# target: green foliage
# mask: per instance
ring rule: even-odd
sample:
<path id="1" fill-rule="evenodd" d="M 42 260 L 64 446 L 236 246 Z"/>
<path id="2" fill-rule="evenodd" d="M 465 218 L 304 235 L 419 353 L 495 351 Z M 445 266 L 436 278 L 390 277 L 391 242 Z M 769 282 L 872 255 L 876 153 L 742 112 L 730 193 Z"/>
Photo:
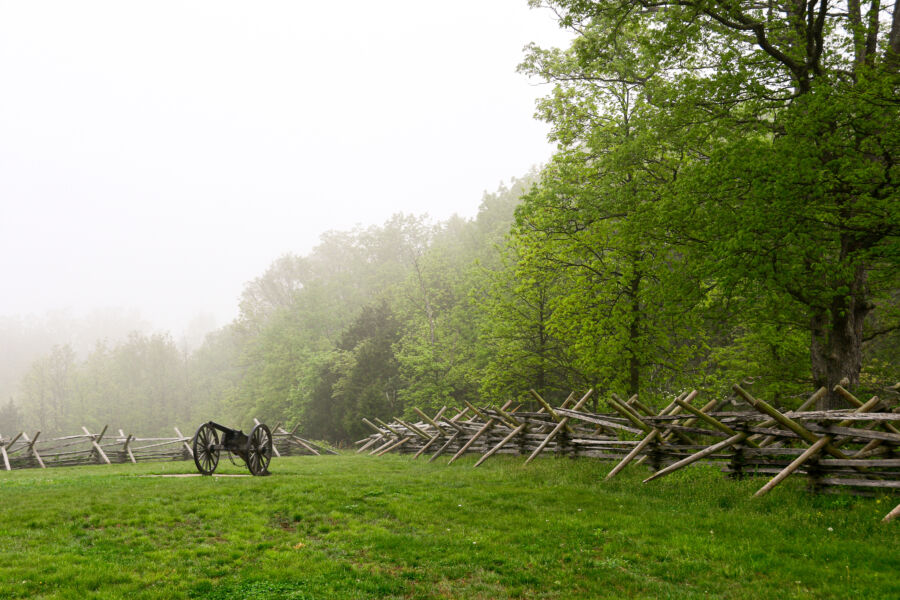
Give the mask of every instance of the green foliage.
<path id="1" fill-rule="evenodd" d="M 649 283 L 644 335 L 624 336 L 612 325 L 628 323 L 628 312 L 607 310 L 581 322 L 600 325 L 586 337 L 626 340 L 625 346 L 607 345 L 589 368 L 614 384 L 618 367 L 608 357 L 629 354 L 642 365 L 703 374 L 714 388 L 743 368 L 743 376 L 768 380 L 777 394 L 805 379 L 830 389 L 840 380 L 859 383 L 867 322 L 881 321 L 886 331 L 897 327 L 898 321 L 874 314 L 896 292 L 900 235 L 898 152 L 897 49 L 887 46 L 887 28 L 873 15 L 864 23 L 859 4 L 847 3 L 845 12 L 818 5 L 733 3 L 727 7 L 691 0 L 655 4 L 659 10 L 642 10 L 638 1 L 549 2 L 576 37 L 568 50 L 531 48 L 522 70 L 555 84 L 553 93 L 540 104 L 541 116 L 551 124 L 560 148 L 542 192 L 526 200 L 527 224 L 548 234 L 536 245 L 565 242 L 546 252 L 550 260 L 582 269 L 590 254 L 572 252 L 581 245 L 610 268 L 573 281 L 573 289 L 583 282 L 570 315 L 590 315 L 591 302 L 623 284 L 629 271 Z M 807 375 L 782 365 L 801 354 L 804 342 L 810 358 Z M 577 355 L 590 356 L 584 343 Z M 895 22 L 891 40 L 900 39 Z M 630 314 L 640 314 L 640 299 Z"/>
<path id="2" fill-rule="evenodd" d="M 302 426 L 304 434 L 345 442 L 363 433 L 360 417 L 409 415 L 413 406 L 433 411 L 465 402 L 526 400 L 530 388 L 552 398 L 592 386 L 602 395 L 639 393 L 648 401 L 695 387 L 723 395 L 735 381 L 753 382 L 755 392 L 788 404 L 821 385 L 830 390 L 838 383 L 878 393 L 896 381 L 900 315 L 900 142 L 898 84 L 900 21 L 858 3 L 734 2 L 727 5 L 695 0 L 662 0 L 651 5 L 635 0 L 553 0 L 546 2 L 574 35 L 568 48 L 529 47 L 521 71 L 553 85 L 537 114 L 548 123 L 558 151 L 545 168 L 484 197 L 477 218 L 430 223 L 426 218 L 398 214 L 382 226 L 327 233 L 309 256 L 283 256 L 245 287 L 239 319 L 189 357 L 177 358 L 170 341 L 153 337 L 98 351 L 83 364 L 60 348 L 34 364 L 21 389 L 26 421 L 56 431 L 80 419 L 93 423 L 121 419 L 131 426 L 161 427 L 164 420 L 218 415 L 245 426 L 254 418 Z M 838 405 L 830 391 L 822 408 Z"/>
<path id="3" fill-rule="evenodd" d="M 169 336 L 158 334 L 148 336 L 134 332 L 124 341 L 112 347 L 101 344 L 81 362 L 69 346 L 55 347 L 49 355 L 33 363 L 20 385 L 24 416 L 22 426 L 37 428 L 45 436 L 76 433 L 82 425 L 98 431 L 108 424 L 140 435 L 171 434 L 173 425 L 190 423 L 192 419 L 185 357 Z"/>
<path id="4" fill-rule="evenodd" d="M 4 404 L 0 404 L 0 432 L 5 432 L 10 436 L 21 430 L 23 424 L 21 412 L 17 405 L 11 399 Z"/>
<path id="5" fill-rule="evenodd" d="M 307 393 L 301 418 L 305 432 L 312 437 L 348 441 L 364 437 L 365 431 L 362 418 L 379 418 L 390 419 L 401 412 L 397 397 L 398 379 L 398 367 L 393 352 L 393 347 L 399 336 L 399 326 L 385 301 L 377 305 L 365 307 L 356 319 L 344 333 L 337 347 L 317 368 L 311 391 Z M 294 391 L 295 396 L 304 396 L 304 388 L 297 386 Z"/>
<path id="6" fill-rule="evenodd" d="M 405 282 L 394 291 L 393 299 L 402 328 L 402 336 L 395 349 L 402 379 L 400 398 L 405 409 L 414 406 L 434 412 L 444 405 L 460 407 L 464 401 L 481 402 L 480 386 L 490 369 L 491 351 L 484 337 L 485 328 L 492 326 L 490 316 L 482 313 L 479 302 L 491 284 L 491 277 L 500 264 L 500 248 L 512 222 L 514 208 L 530 180 L 515 180 L 509 188 L 502 186 L 495 194 L 485 194 L 476 219 L 469 221 L 453 218 L 435 231 L 426 250 L 411 262 L 412 269 Z"/>

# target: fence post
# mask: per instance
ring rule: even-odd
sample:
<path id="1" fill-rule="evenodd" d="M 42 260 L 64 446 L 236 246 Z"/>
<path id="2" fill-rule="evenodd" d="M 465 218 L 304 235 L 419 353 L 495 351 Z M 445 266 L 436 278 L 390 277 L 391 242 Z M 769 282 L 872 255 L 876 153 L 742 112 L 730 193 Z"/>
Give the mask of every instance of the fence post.
<path id="1" fill-rule="evenodd" d="M 41 432 L 39 430 L 34 436 L 34 438 L 30 439 L 28 437 L 23 431 L 23 435 L 24 440 L 28 443 L 28 449 L 30 456 L 36 459 L 41 468 L 47 468 L 34 446 Z"/>
<path id="2" fill-rule="evenodd" d="M 82 429 L 91 441 L 92 447 L 92 453 L 96 453 L 107 464 L 111 464 L 111 462 L 99 444 L 99 442 L 103 437 L 109 425 L 103 427 L 103 429 L 99 435 L 92 434 L 86 427 L 82 426 Z"/>
<path id="3" fill-rule="evenodd" d="M 187 442 L 185 437 L 180 431 L 178 427 L 173 427 L 176 433 L 181 439 L 182 437 L 182 442 L 186 450 L 186 456 L 193 458 L 193 450 Z"/>

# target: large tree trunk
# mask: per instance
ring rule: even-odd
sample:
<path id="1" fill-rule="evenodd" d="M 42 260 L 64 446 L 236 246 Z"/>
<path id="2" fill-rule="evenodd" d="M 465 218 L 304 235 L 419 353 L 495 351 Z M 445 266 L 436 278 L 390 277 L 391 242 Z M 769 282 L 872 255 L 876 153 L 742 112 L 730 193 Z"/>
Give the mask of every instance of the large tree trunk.
<path id="1" fill-rule="evenodd" d="M 871 308 L 868 298 L 867 287 L 867 274 L 864 267 L 858 267 L 849 286 L 849 293 L 845 295 L 834 295 L 829 309 L 820 311 L 814 315 L 811 325 L 811 366 L 815 387 L 825 386 L 828 392 L 817 404 L 817 409 L 822 410 L 848 408 L 847 401 L 834 391 L 834 387 L 839 384 L 850 390 L 855 389 L 859 383 L 862 360 L 861 353 L 863 334 L 863 323 Z"/>

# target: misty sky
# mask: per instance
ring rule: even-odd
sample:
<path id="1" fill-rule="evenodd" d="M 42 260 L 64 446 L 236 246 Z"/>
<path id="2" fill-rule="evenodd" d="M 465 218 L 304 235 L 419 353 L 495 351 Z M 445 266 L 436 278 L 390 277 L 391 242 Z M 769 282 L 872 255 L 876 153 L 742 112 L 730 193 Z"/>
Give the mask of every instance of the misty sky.
<path id="1" fill-rule="evenodd" d="M 134 308 L 158 327 L 179 330 L 196 314 L 211 314 L 221 326 L 234 317 L 243 283 L 259 275 L 281 253 L 308 253 L 323 231 L 383 222 L 395 212 L 427 213 L 440 220 L 454 213 L 474 217 L 482 194 L 550 157 L 546 125 L 533 119 L 534 99 L 549 92 L 514 71 L 527 41 L 559 46 L 565 39 L 548 12 L 528 9 L 526 0 L 460 0 L 450 3 L 414 1 L 275 2 L 171 1 L 0 1 L 0 316 L 43 313 L 51 309 Z"/>

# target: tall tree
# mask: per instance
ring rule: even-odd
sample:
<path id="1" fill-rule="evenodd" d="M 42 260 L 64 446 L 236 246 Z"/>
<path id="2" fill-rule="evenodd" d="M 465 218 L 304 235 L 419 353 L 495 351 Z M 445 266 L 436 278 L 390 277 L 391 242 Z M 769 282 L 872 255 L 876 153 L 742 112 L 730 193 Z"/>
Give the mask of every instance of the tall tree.
<path id="1" fill-rule="evenodd" d="M 641 83 L 648 102 L 660 111 L 656 127 L 667 136 L 687 142 L 686 166 L 657 212 L 659 230 L 690 252 L 695 278 L 719 287 L 754 313 L 774 304 L 796 324 L 803 324 L 809 336 L 811 375 L 816 384 L 832 387 L 841 380 L 851 386 L 858 385 L 866 319 L 877 305 L 877 299 L 897 286 L 899 202 L 897 77 L 900 28 L 897 6 L 883 11 L 878 0 L 863 6 L 857 2 L 708 2 L 704 0 L 555 0 L 548 3 L 561 15 L 561 23 L 577 31 L 579 58 L 601 72 L 593 77 Z M 604 63 L 629 68 L 625 75 L 602 69 Z M 834 393 L 822 405 L 838 404 Z"/>
<path id="2" fill-rule="evenodd" d="M 15 435 L 22 430 L 23 422 L 21 412 L 18 406 L 14 404 L 11 398 L 4 404 L 0 405 L 0 433 L 5 432 L 8 438 Z"/>

